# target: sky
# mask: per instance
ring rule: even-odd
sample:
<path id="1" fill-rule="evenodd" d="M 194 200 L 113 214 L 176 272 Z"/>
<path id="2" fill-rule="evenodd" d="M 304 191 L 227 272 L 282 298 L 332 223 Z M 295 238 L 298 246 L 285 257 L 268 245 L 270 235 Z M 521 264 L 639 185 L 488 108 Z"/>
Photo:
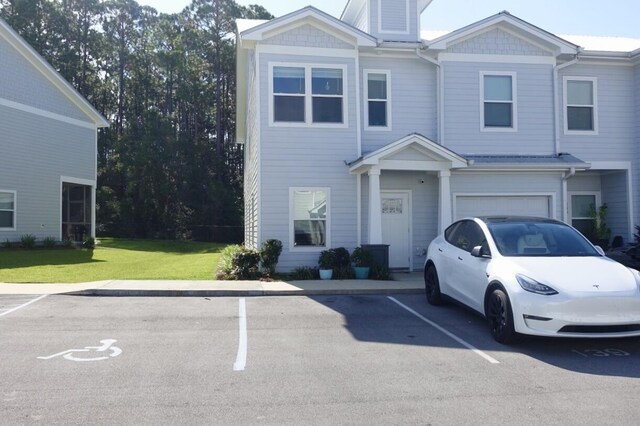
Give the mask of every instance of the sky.
<path id="1" fill-rule="evenodd" d="M 470 24 L 505 10 L 530 23 L 555 34 L 627 37 L 640 39 L 640 0 L 433 0 L 432 4 L 422 13 L 421 30 L 453 30 Z M 260 4 L 276 17 L 289 13 L 309 5 L 313 6 L 331 15 L 339 17 L 343 10 L 347 0 L 236 0 L 240 5 Z M 192 0 L 138 0 L 138 3 L 156 8 L 159 12 L 172 13 L 179 12 Z"/>

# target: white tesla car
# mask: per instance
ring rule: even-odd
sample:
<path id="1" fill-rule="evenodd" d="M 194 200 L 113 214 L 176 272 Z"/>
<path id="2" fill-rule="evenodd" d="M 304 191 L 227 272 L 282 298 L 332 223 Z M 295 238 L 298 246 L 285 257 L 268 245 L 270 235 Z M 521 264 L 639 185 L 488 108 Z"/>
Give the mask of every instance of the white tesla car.
<path id="1" fill-rule="evenodd" d="M 425 289 L 428 302 L 433 305 L 440 305 L 445 298 L 451 298 L 479 312 L 488 319 L 492 336 L 499 342 L 509 343 L 518 333 L 545 336 L 582 337 L 617 337 L 640 336 L 640 273 L 605 257 L 601 248 L 594 246 L 579 232 L 562 222 L 550 219 L 522 217 L 488 217 L 465 219 L 455 222 L 430 244 L 425 265 Z"/>

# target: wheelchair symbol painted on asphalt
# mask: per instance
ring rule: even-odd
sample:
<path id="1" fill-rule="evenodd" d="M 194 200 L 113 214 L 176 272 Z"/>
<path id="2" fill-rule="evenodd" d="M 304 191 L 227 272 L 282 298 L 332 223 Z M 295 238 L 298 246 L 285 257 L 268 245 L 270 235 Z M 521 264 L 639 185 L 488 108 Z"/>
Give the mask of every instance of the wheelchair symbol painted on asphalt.
<path id="1" fill-rule="evenodd" d="M 118 340 L 112 339 L 100 340 L 101 346 L 87 346 L 82 349 L 71 349 L 48 356 L 40 357 L 36 357 L 39 359 L 48 360 L 56 357 L 61 356 L 67 360 L 81 362 L 100 361 L 119 356 L 122 352 L 122 350 L 115 346 L 111 346 Z M 84 356 L 76 357 L 75 353 L 82 353 L 95 352 L 99 353 L 108 351 L 110 348 L 111 352 L 107 356 L 91 357 L 82 357 Z"/>

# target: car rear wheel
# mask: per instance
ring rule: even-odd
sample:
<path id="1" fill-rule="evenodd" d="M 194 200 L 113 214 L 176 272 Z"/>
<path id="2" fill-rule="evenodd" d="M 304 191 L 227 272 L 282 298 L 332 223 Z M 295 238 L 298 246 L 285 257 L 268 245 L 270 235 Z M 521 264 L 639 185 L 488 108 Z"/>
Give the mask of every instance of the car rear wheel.
<path id="1" fill-rule="evenodd" d="M 500 289 L 494 289 L 490 295 L 487 304 L 487 317 L 490 327 L 490 331 L 494 339 L 499 342 L 504 344 L 512 342 L 516 336 L 514 325 L 512 312 L 509 299 L 506 293 Z"/>
<path id="2" fill-rule="evenodd" d="M 440 290 L 439 281 L 436 269 L 431 263 L 427 268 L 425 272 L 425 286 L 426 298 L 429 304 L 434 305 L 443 305 L 442 296 Z"/>

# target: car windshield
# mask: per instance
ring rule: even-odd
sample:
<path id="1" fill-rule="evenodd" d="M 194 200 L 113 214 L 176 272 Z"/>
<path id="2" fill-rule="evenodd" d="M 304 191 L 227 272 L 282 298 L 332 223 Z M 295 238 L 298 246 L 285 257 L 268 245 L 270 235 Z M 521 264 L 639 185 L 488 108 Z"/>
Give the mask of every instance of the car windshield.
<path id="1" fill-rule="evenodd" d="M 501 222 L 486 223 L 500 252 L 504 256 L 534 256 L 545 257 L 568 256 L 596 256 L 600 255 L 590 243 L 579 233 L 569 226 L 560 223 L 548 222 L 514 222 L 507 221 Z"/>

